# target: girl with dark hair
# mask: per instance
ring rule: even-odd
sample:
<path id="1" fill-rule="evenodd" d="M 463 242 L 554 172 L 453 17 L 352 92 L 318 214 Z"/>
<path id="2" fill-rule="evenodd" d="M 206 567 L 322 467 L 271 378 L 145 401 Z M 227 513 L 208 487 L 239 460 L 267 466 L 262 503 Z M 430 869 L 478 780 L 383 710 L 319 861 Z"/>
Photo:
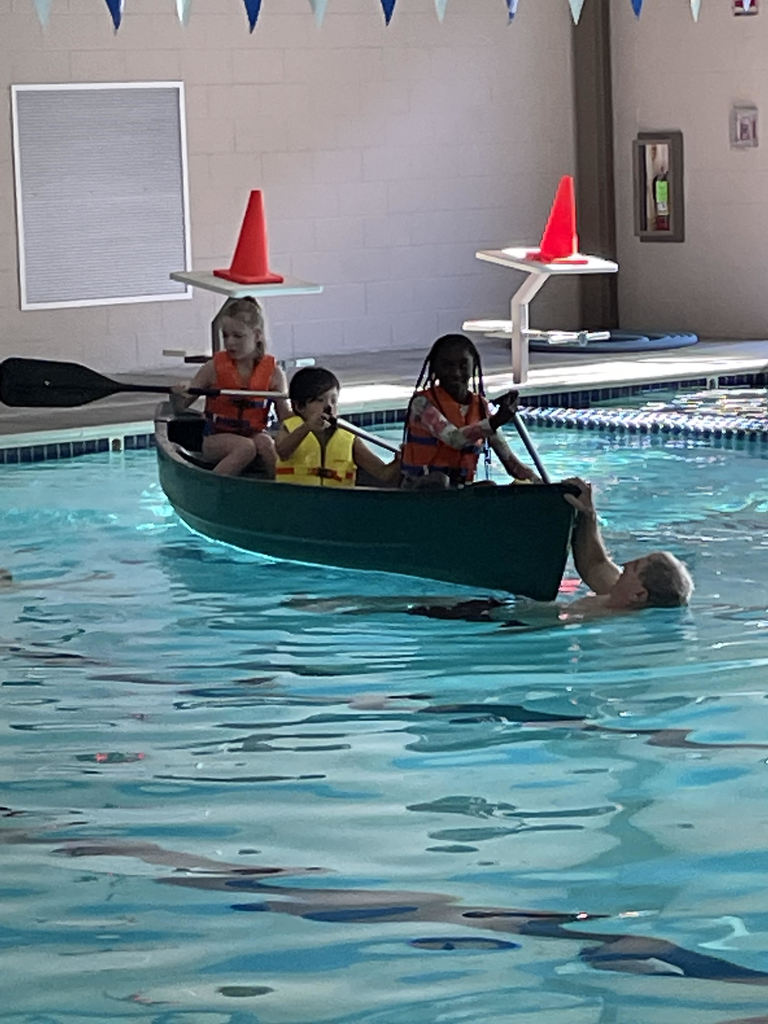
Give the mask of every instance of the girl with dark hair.
<path id="1" fill-rule="evenodd" d="M 189 394 L 187 388 L 220 389 L 275 392 L 278 397 L 271 399 L 243 396 L 222 395 L 206 398 L 205 409 L 206 422 L 202 450 L 204 456 L 216 461 L 213 473 L 238 476 L 257 456 L 268 476 L 273 476 L 276 460 L 273 440 L 266 430 L 270 404 L 273 400 L 278 419 L 282 420 L 290 412 L 284 396 L 286 385 L 285 375 L 273 356 L 266 352 L 265 324 L 261 307 L 251 296 L 229 301 L 221 312 L 220 328 L 224 347 L 202 366 L 188 385 L 178 385 L 171 396 L 175 411 L 179 411 L 192 403 L 196 396 Z"/>
<path id="2" fill-rule="evenodd" d="M 517 480 L 537 481 L 536 474 L 512 453 L 498 430 L 514 417 L 518 392 L 510 392 L 499 398 L 497 411 L 491 416 L 486 400 L 479 354 L 471 339 L 459 334 L 448 334 L 437 339 L 426 357 L 407 410 L 402 461 L 404 486 L 457 486 L 473 482 L 480 453 L 489 446 L 495 451 L 508 474 Z"/>
<path id="3" fill-rule="evenodd" d="M 299 369 L 290 380 L 289 395 L 294 415 L 284 420 L 275 443 L 277 456 L 276 479 L 281 482 L 317 486 L 352 487 L 356 482 L 357 470 L 361 469 L 385 486 L 396 486 L 400 477 L 399 456 L 387 465 L 367 447 L 362 440 L 336 424 L 340 384 L 335 375 L 325 368 L 312 366 Z"/>

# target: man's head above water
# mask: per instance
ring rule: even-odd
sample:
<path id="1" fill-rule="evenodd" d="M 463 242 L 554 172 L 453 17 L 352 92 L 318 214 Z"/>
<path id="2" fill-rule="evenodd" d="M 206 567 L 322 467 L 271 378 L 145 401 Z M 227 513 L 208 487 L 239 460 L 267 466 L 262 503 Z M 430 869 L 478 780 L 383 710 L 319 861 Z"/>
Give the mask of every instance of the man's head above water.
<path id="1" fill-rule="evenodd" d="M 624 564 L 621 574 L 608 594 L 607 607 L 628 609 L 646 607 L 680 607 L 688 604 L 693 590 L 693 582 L 687 567 L 669 551 L 656 551 Z"/>

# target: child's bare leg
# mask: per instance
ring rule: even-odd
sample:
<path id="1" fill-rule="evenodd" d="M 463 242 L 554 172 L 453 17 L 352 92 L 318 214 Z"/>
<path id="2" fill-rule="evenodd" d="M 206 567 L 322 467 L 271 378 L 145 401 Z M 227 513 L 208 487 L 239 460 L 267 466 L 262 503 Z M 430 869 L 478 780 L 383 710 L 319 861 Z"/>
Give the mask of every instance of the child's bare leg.
<path id="1" fill-rule="evenodd" d="M 258 433 L 252 439 L 257 454 L 261 460 L 267 476 L 272 479 L 275 477 L 275 473 L 277 457 L 273 438 L 269 434 L 263 433 Z"/>
<path id="2" fill-rule="evenodd" d="M 239 475 L 250 463 L 257 454 L 253 439 L 234 434 L 219 434 L 205 437 L 203 441 L 203 454 L 207 457 L 218 460 L 213 472 L 218 475 Z"/>

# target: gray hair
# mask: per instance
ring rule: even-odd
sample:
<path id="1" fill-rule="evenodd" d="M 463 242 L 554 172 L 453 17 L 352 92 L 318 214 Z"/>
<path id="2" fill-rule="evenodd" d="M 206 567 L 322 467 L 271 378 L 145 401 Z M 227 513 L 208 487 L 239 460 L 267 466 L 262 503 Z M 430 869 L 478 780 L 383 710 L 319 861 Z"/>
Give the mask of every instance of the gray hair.
<path id="1" fill-rule="evenodd" d="M 677 557 L 667 551 L 658 551 L 650 554 L 638 575 L 648 595 L 647 607 L 680 607 L 688 604 L 694 587 L 689 570 Z"/>

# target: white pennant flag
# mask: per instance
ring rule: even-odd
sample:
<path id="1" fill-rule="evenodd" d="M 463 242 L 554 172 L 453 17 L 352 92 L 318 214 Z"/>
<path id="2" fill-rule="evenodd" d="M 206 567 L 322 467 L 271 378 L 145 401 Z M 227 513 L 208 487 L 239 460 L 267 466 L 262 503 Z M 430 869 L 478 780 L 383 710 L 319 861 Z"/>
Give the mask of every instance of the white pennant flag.
<path id="1" fill-rule="evenodd" d="M 326 10 L 328 0 L 309 0 L 314 14 L 316 23 L 319 28 L 322 25 Z"/>
<path id="2" fill-rule="evenodd" d="M 585 0 L 569 0 L 572 16 L 575 24 L 578 24 Z"/>
<path id="3" fill-rule="evenodd" d="M 701 0 L 690 0 L 691 11 L 694 21 L 698 21 L 701 5 Z"/>
<path id="4" fill-rule="evenodd" d="M 40 23 L 43 28 L 47 28 L 52 4 L 52 0 L 35 0 L 35 6 L 38 18 Z"/>
<path id="5" fill-rule="evenodd" d="M 176 0 L 177 15 L 180 22 L 184 25 L 188 23 L 191 0 Z"/>
<path id="6" fill-rule="evenodd" d="M 438 19 L 441 23 L 444 18 L 446 10 L 448 0 L 435 0 L 435 5 Z"/>

